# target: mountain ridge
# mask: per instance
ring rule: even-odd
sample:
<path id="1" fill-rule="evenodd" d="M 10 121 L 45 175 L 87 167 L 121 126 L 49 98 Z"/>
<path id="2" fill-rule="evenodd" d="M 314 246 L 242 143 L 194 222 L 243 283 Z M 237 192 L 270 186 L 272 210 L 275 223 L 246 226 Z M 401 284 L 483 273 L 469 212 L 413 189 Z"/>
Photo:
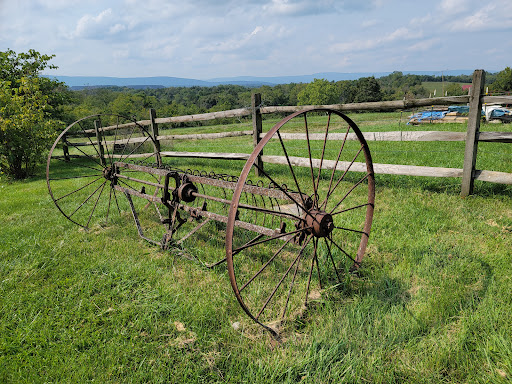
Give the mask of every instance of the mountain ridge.
<path id="1" fill-rule="evenodd" d="M 373 76 L 377 78 L 389 75 L 394 72 L 359 72 L 355 73 L 333 72 L 322 72 L 306 75 L 266 76 L 248 76 L 220 77 L 204 80 L 165 76 L 143 77 L 119 77 L 97 76 L 61 76 L 43 75 L 43 76 L 56 79 L 64 83 L 73 89 L 79 89 L 91 87 L 106 87 L 113 86 L 135 88 L 189 87 L 198 86 L 208 87 L 222 85 L 239 85 L 251 87 L 258 87 L 264 85 L 274 86 L 279 84 L 298 83 L 307 83 L 311 82 L 315 79 L 325 79 L 329 81 L 356 80 L 362 77 L 366 77 Z M 445 76 L 456 75 L 471 75 L 474 70 L 449 70 L 445 71 L 402 71 L 403 74 L 432 75 L 439 76 L 443 73 Z"/>

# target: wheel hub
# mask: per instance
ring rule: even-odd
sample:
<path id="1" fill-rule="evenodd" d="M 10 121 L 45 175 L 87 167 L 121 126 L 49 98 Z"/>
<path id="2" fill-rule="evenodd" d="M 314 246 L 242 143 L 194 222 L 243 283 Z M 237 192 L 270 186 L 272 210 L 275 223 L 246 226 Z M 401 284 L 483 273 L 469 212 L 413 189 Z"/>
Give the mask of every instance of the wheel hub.
<path id="1" fill-rule="evenodd" d="M 316 237 L 327 237 L 331 233 L 334 228 L 334 224 L 332 216 L 328 213 L 323 211 L 316 210 L 312 210 L 305 214 L 305 220 L 307 227 L 309 227 L 312 234 Z"/>
<path id="2" fill-rule="evenodd" d="M 103 177 L 108 180 L 113 181 L 115 181 L 116 177 L 115 176 L 116 172 L 115 167 L 110 166 L 103 168 Z"/>

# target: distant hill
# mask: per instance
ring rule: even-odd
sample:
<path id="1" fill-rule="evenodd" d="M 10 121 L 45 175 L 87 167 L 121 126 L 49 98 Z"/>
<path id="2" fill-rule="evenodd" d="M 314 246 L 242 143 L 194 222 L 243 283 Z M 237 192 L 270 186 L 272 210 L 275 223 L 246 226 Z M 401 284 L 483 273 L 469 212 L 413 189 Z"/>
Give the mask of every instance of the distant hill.
<path id="1" fill-rule="evenodd" d="M 373 76 L 377 78 L 390 75 L 393 72 L 368 72 L 350 73 L 326 72 L 324 73 L 317 73 L 309 75 L 289 76 L 263 77 L 242 76 L 234 77 L 223 77 L 210 79 L 206 80 L 210 82 L 226 83 L 230 84 L 235 81 L 240 81 L 265 82 L 273 84 L 302 83 L 309 83 L 316 79 L 325 79 L 331 81 L 356 80 L 362 77 L 368 77 Z M 431 75 L 438 76 L 442 74 L 446 76 L 467 75 L 471 75 L 474 70 L 449 70 L 445 71 L 402 71 L 403 74 Z"/>
<path id="2" fill-rule="evenodd" d="M 377 78 L 391 74 L 393 72 L 371 72 L 349 73 L 326 72 L 307 75 L 263 77 L 246 76 L 228 77 L 222 77 L 205 80 L 173 77 L 133 77 L 129 78 L 109 77 L 77 76 L 54 76 L 44 75 L 47 77 L 54 78 L 65 83 L 73 89 L 82 89 L 88 87 L 94 87 L 94 88 L 111 86 L 126 87 L 138 89 L 151 88 L 174 87 L 184 87 L 201 86 L 208 87 L 228 84 L 252 87 L 259 87 L 263 85 L 267 85 L 271 86 L 279 84 L 298 83 L 309 83 L 316 79 L 326 79 L 330 81 L 355 80 L 364 77 L 373 76 Z M 445 76 L 452 75 L 470 75 L 474 72 L 471 70 L 451 70 L 442 72 Z M 432 75 L 438 76 L 442 75 L 440 71 L 403 71 L 404 74 Z"/>

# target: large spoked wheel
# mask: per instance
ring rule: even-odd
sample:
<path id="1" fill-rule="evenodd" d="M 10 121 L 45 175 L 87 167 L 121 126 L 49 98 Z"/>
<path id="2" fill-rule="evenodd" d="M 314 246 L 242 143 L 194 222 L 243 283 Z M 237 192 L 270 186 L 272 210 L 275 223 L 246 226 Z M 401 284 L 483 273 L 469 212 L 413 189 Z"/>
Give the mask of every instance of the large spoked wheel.
<path id="1" fill-rule="evenodd" d="M 53 201 L 64 216 L 74 223 L 86 229 L 95 225 L 114 221 L 122 212 L 131 210 L 121 189 L 117 187 L 140 191 L 139 183 L 132 180 L 143 179 L 158 184 L 157 177 L 145 173 L 131 170 L 122 171 L 126 176 L 120 177 L 121 169 L 117 164 L 122 163 L 135 163 L 145 165 L 160 165 L 161 161 L 152 137 L 144 127 L 129 119 L 121 116 L 101 114 L 89 116 L 79 120 L 70 125 L 58 136 L 49 153 L 46 170 L 48 190 Z M 159 188 L 148 185 L 146 193 L 156 193 Z"/>
<path id="2" fill-rule="evenodd" d="M 366 249 L 372 222 L 375 194 L 373 166 L 368 146 L 361 132 L 352 120 L 337 111 L 325 109 L 313 109 L 295 113 L 276 124 L 258 144 L 243 169 L 231 202 L 226 231 L 226 249 L 229 278 L 236 297 L 244 311 L 255 321 L 275 334 L 284 321 L 296 318 L 307 303 L 322 295 L 326 288 L 345 285 L 350 272 L 359 268 Z M 247 188 L 247 179 L 251 169 L 257 170 L 264 185 L 272 185 L 277 209 L 264 211 L 266 219 L 252 223 L 260 232 L 257 236 L 242 224 L 253 210 L 241 198 Z M 263 161 L 264 167 L 258 161 L 259 156 Z M 270 214 L 274 220 L 267 219 Z"/>

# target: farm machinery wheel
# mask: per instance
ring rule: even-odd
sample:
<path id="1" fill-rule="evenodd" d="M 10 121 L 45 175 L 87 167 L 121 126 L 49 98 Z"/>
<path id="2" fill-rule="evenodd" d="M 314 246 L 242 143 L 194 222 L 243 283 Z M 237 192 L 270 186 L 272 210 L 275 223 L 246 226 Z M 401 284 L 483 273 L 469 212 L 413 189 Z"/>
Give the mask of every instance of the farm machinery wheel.
<path id="1" fill-rule="evenodd" d="M 143 172 L 132 171 L 122 178 L 117 175 L 116 162 L 144 164 L 160 166 L 161 160 L 152 137 L 146 129 L 132 120 L 118 115 L 97 114 L 80 119 L 68 126 L 58 137 L 51 148 L 47 162 L 46 174 L 49 193 L 56 206 L 67 219 L 80 226 L 87 229 L 93 226 L 115 220 L 122 212 L 130 209 L 128 203 L 132 204 L 131 199 L 120 198 L 121 192 L 114 187 L 120 186 L 134 191 L 134 180 L 143 179 L 149 181 L 145 193 L 152 194 L 158 191 L 158 186 L 151 186 L 151 182 L 158 184 L 159 178 Z"/>
<path id="2" fill-rule="evenodd" d="M 343 285 L 349 273 L 359 268 L 366 249 L 373 216 L 375 192 L 373 166 L 368 146 L 361 132 L 353 121 L 340 112 L 327 109 L 313 109 L 294 113 L 280 121 L 263 137 L 245 164 L 232 197 L 226 229 L 226 255 L 229 278 L 237 300 L 249 317 L 273 333 L 288 319 L 297 317 L 308 302 L 322 295 L 326 288 Z M 246 206 L 241 198 L 247 186 L 247 178 L 252 168 L 256 171 L 264 185 L 270 185 L 276 192 L 276 209 L 269 214 L 278 217 L 278 221 L 260 221 L 254 224 L 268 229 L 268 233 L 260 229 L 257 235 L 239 224 L 253 208 Z M 259 157 L 263 160 L 264 168 L 259 161 Z"/>

